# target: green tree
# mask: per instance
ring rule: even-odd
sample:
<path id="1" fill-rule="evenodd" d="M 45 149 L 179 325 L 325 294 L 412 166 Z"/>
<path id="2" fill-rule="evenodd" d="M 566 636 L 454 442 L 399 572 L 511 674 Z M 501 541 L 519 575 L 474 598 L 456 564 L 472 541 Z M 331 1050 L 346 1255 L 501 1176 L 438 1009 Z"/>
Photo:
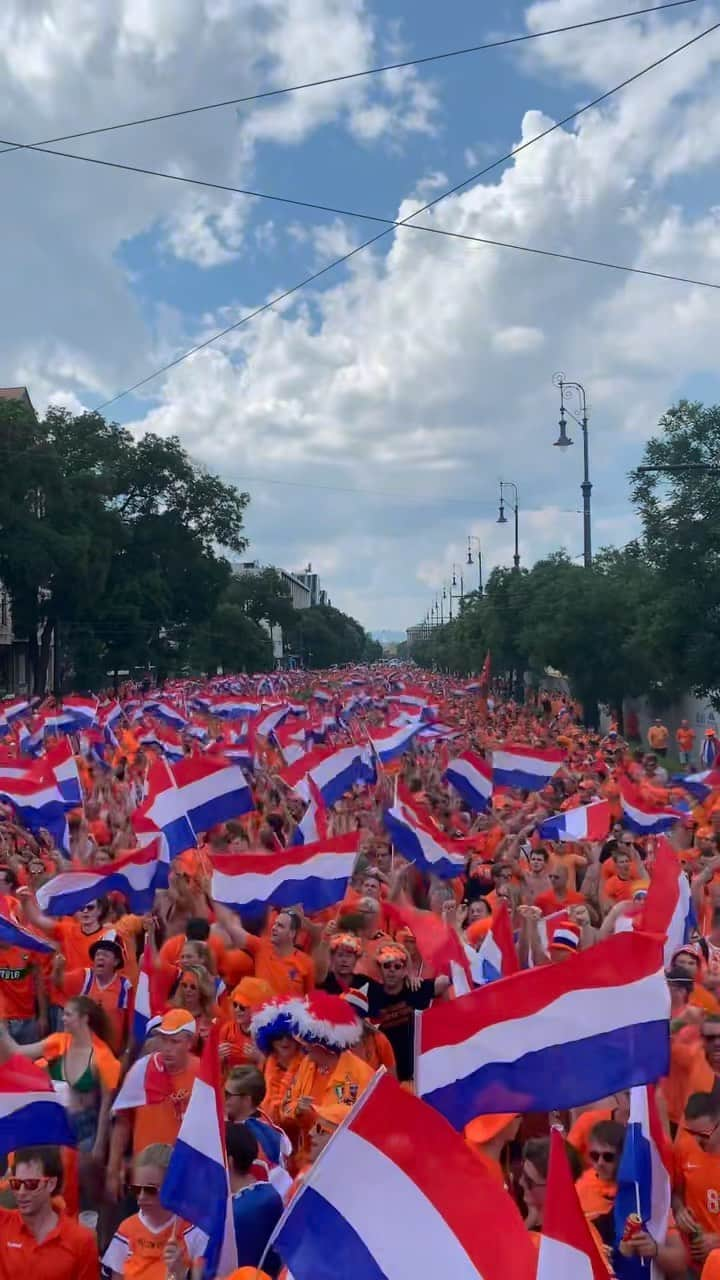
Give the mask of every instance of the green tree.
<path id="1" fill-rule="evenodd" d="M 0 500 L 0 577 L 11 595 L 15 632 L 28 637 L 34 692 L 45 690 L 51 641 L 55 634 L 60 666 L 77 685 L 104 680 L 106 671 L 152 663 L 160 676 L 178 665 L 195 620 L 213 609 L 229 579 L 230 567 L 216 549 L 219 545 L 241 553 L 246 544 L 241 527 L 248 497 L 194 465 L 178 441 L 148 435 L 139 440 L 97 414 L 76 415 L 53 407 L 41 421 L 16 401 L 0 404 Z"/>

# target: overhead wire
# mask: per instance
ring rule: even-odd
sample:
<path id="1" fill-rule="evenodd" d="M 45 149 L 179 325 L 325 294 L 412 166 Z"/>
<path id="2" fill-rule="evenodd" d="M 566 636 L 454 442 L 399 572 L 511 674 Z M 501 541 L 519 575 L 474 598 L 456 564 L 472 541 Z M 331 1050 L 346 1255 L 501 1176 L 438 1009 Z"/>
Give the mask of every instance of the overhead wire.
<path id="1" fill-rule="evenodd" d="M 32 143 L 9 143 L 0 155 L 20 150 L 109 133 L 145 125 L 269 99 L 314 88 L 325 87 L 366 77 L 433 63 L 471 54 L 524 43 L 549 36 L 597 27 L 617 21 L 687 6 L 698 0 L 669 0 L 669 2 L 534 32 L 528 32 L 487 42 L 332 76 L 191 107 L 57 136 Z"/>
<path id="2" fill-rule="evenodd" d="M 469 186 L 479 179 L 608 99 L 720 28 L 719 21 L 690 38 L 582 106 L 569 113 L 537 134 L 521 143 L 482 168 L 438 195 L 396 223 L 384 229 L 310 274 L 236 320 L 96 406 L 93 411 L 100 411 L 119 401 L 224 337 L 349 261 L 361 252 L 388 236 L 392 230 L 404 227 L 414 219 L 446 199 Z"/>

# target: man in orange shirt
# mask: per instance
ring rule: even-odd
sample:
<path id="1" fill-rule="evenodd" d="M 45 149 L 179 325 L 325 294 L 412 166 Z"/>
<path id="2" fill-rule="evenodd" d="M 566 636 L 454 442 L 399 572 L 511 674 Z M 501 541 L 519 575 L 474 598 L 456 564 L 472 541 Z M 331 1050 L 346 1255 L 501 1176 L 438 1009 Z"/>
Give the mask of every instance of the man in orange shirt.
<path id="1" fill-rule="evenodd" d="M 159 1052 L 138 1059 L 129 1070 L 113 1106 L 114 1125 L 111 1136 L 107 1178 L 108 1193 L 117 1200 L 122 1184 L 123 1159 L 131 1138 L 135 1154 L 156 1143 L 173 1144 L 177 1138 L 199 1067 L 199 1061 L 191 1052 L 197 1033 L 196 1021 L 185 1009 L 171 1009 L 164 1015 L 155 1032 L 162 1044 Z"/>
<path id="2" fill-rule="evenodd" d="M 687 720 L 683 719 L 675 734 L 676 741 L 680 763 L 684 768 L 689 768 L 695 741 L 695 732 L 689 725 Z"/>
<path id="3" fill-rule="evenodd" d="M 674 1146 L 676 1172 L 674 1180 L 673 1208 L 677 1224 L 687 1241 L 694 1264 L 699 1266 L 713 1249 L 720 1247 L 720 1095 L 716 1092 L 693 1093 L 686 1105 L 684 1126 L 677 1135 Z"/>
<path id="4" fill-rule="evenodd" d="M 581 893 L 568 889 L 568 883 L 569 875 L 567 867 L 556 863 L 549 872 L 549 877 L 552 888 L 550 892 L 540 894 L 536 899 L 534 905 L 541 910 L 543 917 L 559 912 L 562 908 L 585 903 L 585 898 Z"/>
<path id="5" fill-rule="evenodd" d="M 124 951 L 113 930 L 94 942 L 89 949 L 91 967 L 66 971 L 64 956 L 58 955 L 55 961 L 53 975 L 56 986 L 68 998 L 80 995 L 88 996 L 105 1011 L 110 1029 L 110 1047 L 118 1058 L 125 1049 L 128 1035 L 130 1007 L 132 991 L 129 980 L 119 974 L 124 962 Z"/>
<path id="6" fill-rule="evenodd" d="M 651 751 L 664 758 L 667 754 L 669 737 L 669 731 L 658 716 L 648 730 L 647 738 Z"/>
<path id="7" fill-rule="evenodd" d="M 0 947 L 0 1015 L 7 1024 L 11 1036 L 18 1044 L 30 1044 L 40 1039 L 47 1030 L 47 996 L 41 955 L 15 947 Z"/>
<path id="8" fill-rule="evenodd" d="M 617 1190 L 617 1171 L 625 1137 L 625 1126 L 612 1120 L 602 1120 L 597 1123 L 590 1132 L 588 1146 L 588 1157 L 590 1164 L 576 1183 L 576 1188 L 583 1212 L 590 1218 L 603 1216 L 613 1211 Z"/>
<path id="9" fill-rule="evenodd" d="M 275 996 L 307 995 L 315 986 L 314 964 L 311 958 L 296 947 L 296 939 L 302 923 L 296 912 L 283 910 L 278 913 L 272 925 L 269 939 L 259 938 L 244 929 L 238 917 L 231 911 L 216 904 L 216 915 L 237 946 L 249 953 L 255 960 L 255 976 L 268 983 Z"/>
<path id="10" fill-rule="evenodd" d="M 18 1280 L 23 1277 L 39 1280 L 99 1280 L 100 1271 L 97 1244 L 93 1232 L 53 1207 L 53 1197 L 57 1197 L 62 1187 L 62 1162 L 59 1150 L 54 1147 L 41 1146 L 18 1150 L 15 1155 L 14 1172 L 8 1184 L 16 1199 L 17 1209 L 0 1209 L 0 1280 Z"/>

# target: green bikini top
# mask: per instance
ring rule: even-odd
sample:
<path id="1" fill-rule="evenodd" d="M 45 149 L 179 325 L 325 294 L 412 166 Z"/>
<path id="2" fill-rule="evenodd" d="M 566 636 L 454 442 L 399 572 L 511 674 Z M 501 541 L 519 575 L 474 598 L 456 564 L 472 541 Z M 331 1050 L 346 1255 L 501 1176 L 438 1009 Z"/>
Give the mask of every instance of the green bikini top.
<path id="1" fill-rule="evenodd" d="M 98 1083 L 92 1067 L 93 1055 L 92 1050 L 86 1067 L 76 1081 L 71 1082 L 66 1078 L 64 1066 L 64 1055 L 48 1063 L 48 1071 L 51 1078 L 56 1081 L 67 1083 L 76 1093 L 88 1093 L 97 1089 Z"/>

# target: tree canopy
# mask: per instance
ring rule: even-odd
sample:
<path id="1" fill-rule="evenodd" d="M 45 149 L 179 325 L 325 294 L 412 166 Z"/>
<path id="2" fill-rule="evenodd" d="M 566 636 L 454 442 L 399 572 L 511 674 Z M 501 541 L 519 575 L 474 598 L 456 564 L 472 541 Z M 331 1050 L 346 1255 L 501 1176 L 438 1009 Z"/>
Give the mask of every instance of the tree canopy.
<path id="1" fill-rule="evenodd" d="M 646 444 L 642 466 L 631 474 L 631 497 L 642 526 L 639 537 L 622 549 L 603 549 L 588 570 L 574 563 L 562 550 L 536 563 L 530 571 L 494 570 L 482 599 L 477 593 L 465 598 L 459 618 L 434 630 L 411 654 L 418 662 L 461 674 L 480 671 L 487 650 L 491 651 L 493 671 L 517 683 L 527 671 L 535 679 L 549 666 L 565 674 L 591 717 L 598 702 L 619 708 L 625 696 L 646 694 L 657 705 L 667 704 L 683 692 L 692 692 L 720 703 L 720 408 L 682 402 L 662 416 L 658 433 Z"/>

